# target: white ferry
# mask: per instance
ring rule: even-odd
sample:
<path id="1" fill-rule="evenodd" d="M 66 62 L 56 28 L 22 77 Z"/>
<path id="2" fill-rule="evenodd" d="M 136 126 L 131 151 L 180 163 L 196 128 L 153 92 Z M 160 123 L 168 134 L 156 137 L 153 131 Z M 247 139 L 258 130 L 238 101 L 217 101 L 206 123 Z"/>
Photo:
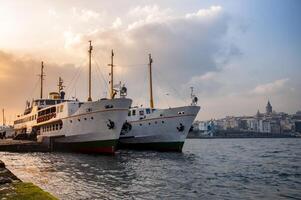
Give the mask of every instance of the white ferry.
<path id="1" fill-rule="evenodd" d="M 92 48 L 90 40 L 89 57 L 89 96 L 87 102 L 81 102 L 77 100 L 68 100 L 64 99 L 65 93 L 61 90 L 63 89 L 62 80 L 59 81 L 59 92 L 52 92 L 47 99 L 43 98 L 43 62 L 41 70 L 41 92 L 40 99 L 34 100 L 31 104 L 27 102 L 27 107 L 23 115 L 19 116 L 14 122 L 14 128 L 16 136 L 21 135 L 27 135 L 36 136 L 38 141 L 48 143 L 56 149 L 88 153 L 114 153 L 116 149 L 116 145 L 119 138 L 122 126 L 126 119 L 129 107 L 131 106 L 132 100 L 125 97 L 126 95 L 126 90 L 124 87 L 120 94 L 120 98 L 108 99 L 103 99 L 92 102 L 91 93 L 91 54 Z"/>
<path id="2" fill-rule="evenodd" d="M 154 107 L 152 89 L 152 61 L 151 55 L 149 55 L 150 95 L 150 108 L 131 108 L 128 114 L 127 120 L 122 129 L 119 141 L 119 146 L 122 148 L 143 149 L 147 149 L 165 151 L 177 151 L 181 152 L 186 138 L 194 120 L 199 112 L 200 108 L 197 104 L 198 99 L 193 93 L 193 87 L 191 93 L 192 101 L 192 105 L 179 107 L 163 109 L 155 109 Z"/>

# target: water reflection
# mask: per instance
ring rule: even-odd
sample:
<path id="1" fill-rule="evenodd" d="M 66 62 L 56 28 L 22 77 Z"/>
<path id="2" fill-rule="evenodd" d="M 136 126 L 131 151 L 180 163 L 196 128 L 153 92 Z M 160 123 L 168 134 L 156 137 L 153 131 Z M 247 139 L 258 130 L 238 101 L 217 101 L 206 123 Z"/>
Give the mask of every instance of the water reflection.
<path id="1" fill-rule="evenodd" d="M 300 198 L 297 188 L 300 188 L 301 164 L 300 154 L 301 150 L 300 140 L 260 140 L 188 140 L 184 149 L 184 153 L 172 153 L 133 151 L 121 151 L 114 156 L 101 156 L 65 153 L 6 153 L 0 152 L 0 157 L 15 174 L 23 180 L 32 182 L 62 199 L 184 199 L 198 199 L 202 198 L 209 199 L 232 199 L 237 198 L 252 199 L 256 198 L 275 199 L 285 196 L 292 196 L 296 198 Z"/>

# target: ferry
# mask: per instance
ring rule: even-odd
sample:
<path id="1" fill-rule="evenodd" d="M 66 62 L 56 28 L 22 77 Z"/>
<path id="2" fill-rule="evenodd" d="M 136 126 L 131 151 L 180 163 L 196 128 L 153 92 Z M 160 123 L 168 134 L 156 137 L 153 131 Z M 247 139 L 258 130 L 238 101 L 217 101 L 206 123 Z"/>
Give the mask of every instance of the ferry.
<path id="1" fill-rule="evenodd" d="M 150 107 L 146 108 L 140 107 L 134 107 L 129 110 L 127 119 L 123 126 L 120 136 L 119 143 L 119 148 L 142 149 L 156 150 L 163 151 L 172 151 L 181 152 L 186 138 L 191 127 L 200 109 L 197 105 L 198 98 L 193 93 L 193 88 L 191 88 L 191 95 L 192 101 L 191 105 L 171 108 L 163 109 L 158 109 L 154 108 L 153 94 L 152 89 L 152 64 L 153 60 L 149 54 L 149 63 L 150 101 Z"/>
<path id="2" fill-rule="evenodd" d="M 43 98 L 43 79 L 44 75 L 43 70 L 44 66 L 42 61 L 41 74 L 40 73 L 41 84 L 41 91 L 40 98 L 32 101 L 32 103 L 27 102 L 26 108 L 23 114 L 18 117 L 14 122 L 15 138 L 23 138 L 24 136 L 36 139 L 40 142 L 44 143 L 54 149 L 72 151 L 86 153 L 115 153 L 117 143 L 123 124 L 126 120 L 127 114 L 133 100 L 126 98 L 126 89 L 124 86 L 120 91 L 120 98 L 115 98 L 116 92 L 113 99 L 101 99 L 96 101 L 92 101 L 91 94 L 91 58 L 92 46 L 90 40 L 89 52 L 89 94 L 88 101 L 84 102 L 76 100 L 69 100 L 65 99 L 65 93 L 63 90 L 63 82 L 61 78 L 59 80 L 59 88 L 58 92 L 50 92 L 48 98 Z"/>

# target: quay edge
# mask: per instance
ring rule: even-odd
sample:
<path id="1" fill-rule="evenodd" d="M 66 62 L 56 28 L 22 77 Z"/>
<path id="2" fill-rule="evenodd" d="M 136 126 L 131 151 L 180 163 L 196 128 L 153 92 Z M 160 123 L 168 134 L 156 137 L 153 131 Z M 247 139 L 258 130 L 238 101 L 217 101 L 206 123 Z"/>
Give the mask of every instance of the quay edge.
<path id="1" fill-rule="evenodd" d="M 4 163 L 0 160 L 0 199 L 14 200 L 19 199 L 34 199 L 53 200 L 57 200 L 57 198 L 32 183 L 23 182 L 18 178 L 9 170 L 6 168 Z"/>

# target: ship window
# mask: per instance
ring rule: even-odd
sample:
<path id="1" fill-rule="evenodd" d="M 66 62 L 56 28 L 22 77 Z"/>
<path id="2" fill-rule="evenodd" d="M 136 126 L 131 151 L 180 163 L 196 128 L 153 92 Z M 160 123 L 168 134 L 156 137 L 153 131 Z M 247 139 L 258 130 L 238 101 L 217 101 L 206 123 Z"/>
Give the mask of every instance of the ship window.
<path id="1" fill-rule="evenodd" d="M 128 114 L 128 116 L 131 116 L 131 111 L 129 111 Z"/>
<path id="2" fill-rule="evenodd" d="M 70 120 L 70 123 L 72 123 L 72 120 Z"/>
<path id="3" fill-rule="evenodd" d="M 84 120 L 87 120 L 87 118 L 84 118 Z"/>
<path id="4" fill-rule="evenodd" d="M 60 128 L 61 130 L 63 125 L 61 124 L 60 124 Z"/>
<path id="5" fill-rule="evenodd" d="M 162 121 L 162 125 L 164 122 L 165 121 Z"/>
<path id="6" fill-rule="evenodd" d="M 135 116 L 136 114 L 136 110 L 132 110 L 132 115 Z"/>
<path id="7" fill-rule="evenodd" d="M 91 117 L 91 121 L 92 120 L 95 118 Z"/>
<path id="8" fill-rule="evenodd" d="M 80 121 L 80 119 L 77 120 Z"/>
<path id="9" fill-rule="evenodd" d="M 139 113 L 139 115 L 144 115 L 144 110 L 140 110 Z"/>
<path id="10" fill-rule="evenodd" d="M 55 105 L 55 101 L 51 100 L 46 100 L 46 105 Z"/>
<path id="11" fill-rule="evenodd" d="M 65 106 L 61 105 L 60 108 L 60 112 L 63 112 L 63 107 Z"/>
<path id="12" fill-rule="evenodd" d="M 142 126 L 141 122 L 139 125 Z"/>
<path id="13" fill-rule="evenodd" d="M 56 124 L 56 130 L 58 130 L 59 126 L 60 125 Z"/>
<path id="14" fill-rule="evenodd" d="M 150 114 L 150 109 L 148 107 L 146 110 L 146 114 Z"/>
<path id="15" fill-rule="evenodd" d="M 151 123 L 148 124 L 151 125 Z"/>
<path id="16" fill-rule="evenodd" d="M 157 124 L 157 121 L 155 121 L 155 124 Z"/>

